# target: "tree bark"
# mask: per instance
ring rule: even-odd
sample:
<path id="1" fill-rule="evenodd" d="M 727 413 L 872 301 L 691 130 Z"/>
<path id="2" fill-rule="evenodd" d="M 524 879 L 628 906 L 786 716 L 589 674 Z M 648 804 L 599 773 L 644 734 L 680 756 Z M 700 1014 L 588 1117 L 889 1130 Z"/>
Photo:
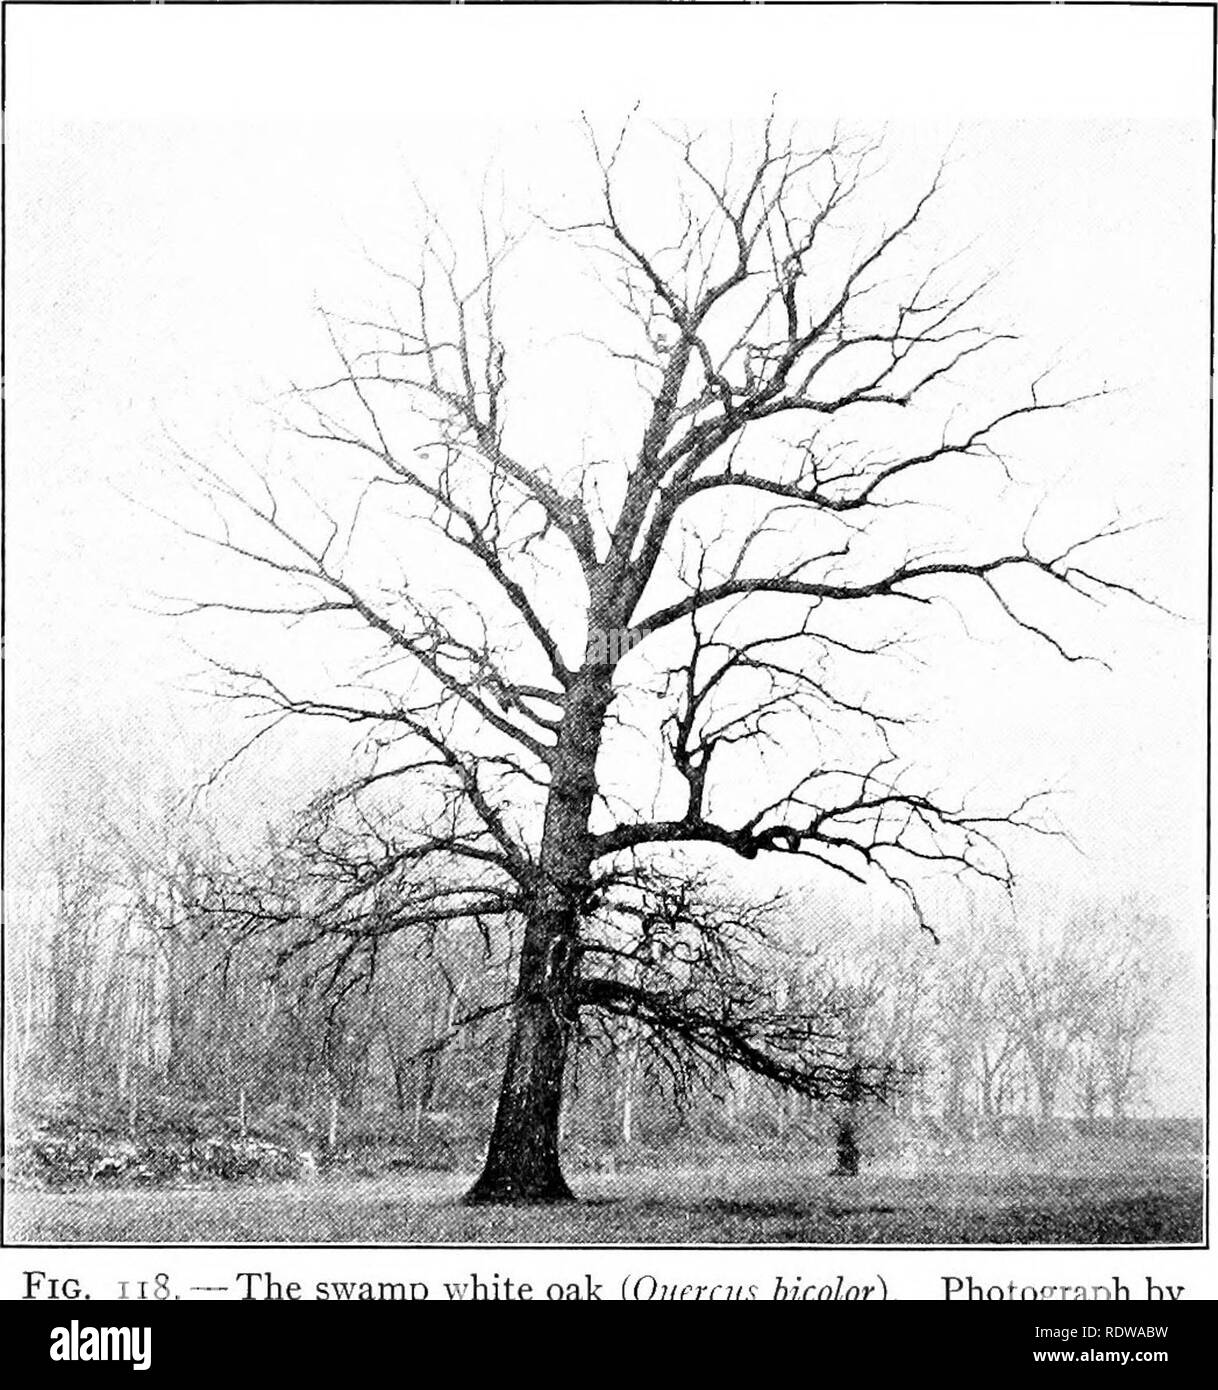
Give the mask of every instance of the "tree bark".
<path id="1" fill-rule="evenodd" d="M 538 997 L 525 1002 L 519 1007 L 509 1047 L 507 1066 L 486 1162 L 481 1176 L 465 1198 L 468 1203 L 551 1203 L 572 1200 L 573 1196 L 561 1171 L 558 1137 L 568 1033 L 566 1022 L 555 1018 L 546 998 Z"/>
<path id="2" fill-rule="evenodd" d="M 548 1203 L 574 1200 L 561 1169 L 559 1146 L 564 1076 L 570 1041 L 578 1016 L 579 921 L 591 891 L 591 840 L 589 822 L 595 789 L 595 766 L 612 691 L 612 667 L 588 662 L 572 684 L 553 759 L 538 874 L 525 931 L 505 1073 L 483 1172 L 464 1200 L 468 1203 Z"/>

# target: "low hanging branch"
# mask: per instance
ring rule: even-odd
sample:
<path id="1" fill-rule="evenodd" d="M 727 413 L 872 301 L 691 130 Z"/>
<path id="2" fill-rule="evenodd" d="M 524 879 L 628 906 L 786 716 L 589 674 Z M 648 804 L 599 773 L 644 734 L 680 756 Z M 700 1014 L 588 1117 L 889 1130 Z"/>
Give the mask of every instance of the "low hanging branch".
<path id="1" fill-rule="evenodd" d="M 835 1099 L 888 1099 L 899 1081 L 895 1062 L 861 1062 L 843 1053 L 836 1056 L 825 1034 L 826 1020 L 799 1014 L 777 1014 L 766 1000 L 757 1000 L 751 1010 L 741 1001 L 729 1001 L 717 1010 L 704 1009 L 680 992 L 662 993 L 619 981 L 593 977 L 580 982 L 580 1003 L 645 1025 L 656 1044 L 677 1052 L 677 1044 L 724 1067 L 735 1066 L 819 1102 Z"/>

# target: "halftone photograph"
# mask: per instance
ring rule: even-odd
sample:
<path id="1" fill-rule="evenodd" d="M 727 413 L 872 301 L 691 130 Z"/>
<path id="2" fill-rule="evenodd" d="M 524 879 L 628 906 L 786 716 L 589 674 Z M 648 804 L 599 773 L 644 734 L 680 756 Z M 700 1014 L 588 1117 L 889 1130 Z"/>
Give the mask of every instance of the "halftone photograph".
<path id="1" fill-rule="evenodd" d="M 1212 209 L 1211 12 L 1112 6 L 22 6 L 6 13 L 4 1239 L 32 1245 L 1197 1246 L 1205 1242 L 1207 691 Z M 986 100 L 992 65 L 1025 72 L 1019 96 Z"/>

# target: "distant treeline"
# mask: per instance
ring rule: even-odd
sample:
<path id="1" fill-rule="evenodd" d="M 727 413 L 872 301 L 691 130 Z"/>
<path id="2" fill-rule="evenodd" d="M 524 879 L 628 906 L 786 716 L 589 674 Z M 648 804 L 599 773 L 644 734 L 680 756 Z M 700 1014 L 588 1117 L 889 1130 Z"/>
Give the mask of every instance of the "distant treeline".
<path id="1" fill-rule="evenodd" d="M 197 908 L 196 884 L 210 872 L 206 854 L 180 849 L 138 853 L 113 835 L 52 844 L 36 884 L 18 898 L 10 919 L 7 981 L 10 1067 L 17 1112 L 36 1126 L 55 1113 L 135 1131 L 175 1113 L 199 1117 L 199 1128 L 293 1131 L 301 1148 L 325 1149 L 386 1136 L 436 1158 L 480 1147 L 491 1122 L 501 1069 L 516 942 L 466 923 L 425 944 L 387 939 L 374 975 L 341 993 L 260 947 L 245 949 Z M 1167 925 L 1145 902 L 1124 898 L 1011 919 L 972 911 L 936 944 L 906 921 L 861 932 L 790 905 L 777 933 L 788 948 L 767 947 L 760 968 L 773 991 L 775 1015 L 827 1020 L 836 1054 L 890 1064 L 896 1081 L 887 1113 L 906 1120 L 931 1117 L 949 1133 L 993 1133 L 1005 1118 L 1028 1126 L 1062 1117 L 1117 1121 L 1146 1110 L 1167 998 L 1183 976 Z M 822 1107 L 755 1076 L 723 1071 L 702 1088 L 674 1095 L 670 1079 L 634 1023 L 611 1036 L 589 1034 L 574 1051 L 563 1128 L 568 1145 L 597 1152 L 677 1143 L 682 1135 L 768 1140 L 833 1123 Z"/>

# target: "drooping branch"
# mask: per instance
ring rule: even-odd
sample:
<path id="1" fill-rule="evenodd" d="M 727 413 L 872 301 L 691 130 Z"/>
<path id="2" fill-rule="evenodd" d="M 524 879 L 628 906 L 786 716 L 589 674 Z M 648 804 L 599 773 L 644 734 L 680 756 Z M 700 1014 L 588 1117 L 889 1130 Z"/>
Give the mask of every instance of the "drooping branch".
<path id="1" fill-rule="evenodd" d="M 581 1004 L 645 1025 L 659 1041 L 679 1043 L 722 1066 L 736 1066 L 794 1092 L 822 1102 L 842 1097 L 888 1099 L 898 1083 L 895 1065 L 886 1062 L 863 1065 L 844 1054 L 832 1061 L 819 1033 L 820 1021 L 798 1014 L 776 1013 L 770 999 L 753 1000 L 753 1008 L 716 1002 L 705 1007 L 677 992 L 657 992 L 621 981 L 592 977 L 580 983 Z"/>
<path id="2" fill-rule="evenodd" d="M 887 1098 L 901 1079 L 891 1059 L 865 1057 L 853 1043 L 843 999 L 826 992 L 813 1009 L 777 1005 L 763 958 L 775 948 L 767 930 L 767 906 L 731 904 L 710 892 L 706 882 L 687 872 L 666 874 L 649 867 L 606 878 L 594 922 L 583 948 L 584 969 L 579 988 L 581 1003 L 602 1019 L 618 1020 L 636 1031 L 679 1095 L 689 1093 L 703 1065 L 719 1076 L 724 1068 L 738 1067 L 779 1086 L 822 1101 L 850 1095 L 854 1100 Z"/>

